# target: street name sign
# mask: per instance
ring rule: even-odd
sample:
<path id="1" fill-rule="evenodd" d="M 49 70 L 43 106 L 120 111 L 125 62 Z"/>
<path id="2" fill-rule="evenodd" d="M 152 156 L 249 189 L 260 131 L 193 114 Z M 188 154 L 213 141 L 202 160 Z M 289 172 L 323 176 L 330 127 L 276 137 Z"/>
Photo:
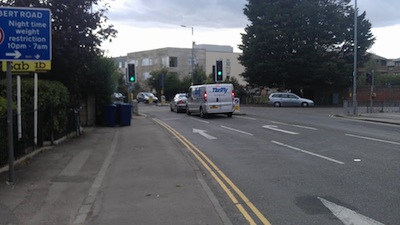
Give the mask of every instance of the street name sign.
<path id="1" fill-rule="evenodd" d="M 49 9 L 37 8 L 4 7 L 3 7 L 0 7 L 0 61 L 51 61 L 51 13 Z"/>

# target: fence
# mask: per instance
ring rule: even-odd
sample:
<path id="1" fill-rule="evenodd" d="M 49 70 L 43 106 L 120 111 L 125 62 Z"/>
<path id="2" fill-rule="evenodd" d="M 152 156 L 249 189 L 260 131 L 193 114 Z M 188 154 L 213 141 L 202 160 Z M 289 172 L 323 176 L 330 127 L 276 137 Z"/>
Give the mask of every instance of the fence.
<path id="1" fill-rule="evenodd" d="M 48 143 L 52 144 L 56 140 L 76 130 L 76 118 L 73 111 L 68 112 L 67 118 L 62 118 L 65 126 L 61 131 L 54 129 L 53 123 L 52 125 L 53 113 L 59 109 L 54 109 L 50 106 L 44 110 L 38 111 L 38 122 L 37 143 L 35 146 L 34 133 L 34 111 L 25 111 L 21 112 L 22 123 L 22 132 L 19 136 L 17 116 L 14 112 L 13 119 L 14 158 L 18 159 L 34 151 L 36 148 L 41 147 Z M 2 116 L 0 119 L 0 168 L 8 163 L 8 133 L 7 116 Z"/>

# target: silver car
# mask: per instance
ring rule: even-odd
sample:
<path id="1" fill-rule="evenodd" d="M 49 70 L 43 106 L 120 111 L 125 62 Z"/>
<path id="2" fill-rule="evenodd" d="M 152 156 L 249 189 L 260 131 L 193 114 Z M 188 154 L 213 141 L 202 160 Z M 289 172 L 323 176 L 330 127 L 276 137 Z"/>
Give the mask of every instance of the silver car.
<path id="1" fill-rule="evenodd" d="M 186 102 L 187 98 L 186 97 L 186 93 L 178 93 L 174 96 L 173 100 L 170 101 L 170 109 L 171 111 L 182 112 L 186 111 Z"/>
<path id="2" fill-rule="evenodd" d="M 289 106 L 298 106 L 305 107 L 314 106 L 314 101 L 309 99 L 299 97 L 299 96 L 293 93 L 271 93 L 269 97 L 269 104 L 273 105 L 274 107 Z"/>
<path id="3" fill-rule="evenodd" d="M 152 101 L 152 103 L 158 103 L 158 98 L 151 93 L 149 92 L 139 92 L 136 97 L 137 101 L 139 102 L 150 103 L 148 102 Z"/>

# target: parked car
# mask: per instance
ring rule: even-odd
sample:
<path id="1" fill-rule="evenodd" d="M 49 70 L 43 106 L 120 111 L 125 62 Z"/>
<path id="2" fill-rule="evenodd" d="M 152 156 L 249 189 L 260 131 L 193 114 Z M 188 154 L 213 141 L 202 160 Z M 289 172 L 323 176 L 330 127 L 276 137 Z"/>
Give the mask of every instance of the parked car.
<path id="1" fill-rule="evenodd" d="M 149 103 L 150 102 L 150 98 L 152 98 L 152 102 L 154 103 L 158 103 L 158 98 L 155 96 L 150 92 L 139 92 L 136 97 L 136 100 L 139 102 Z"/>
<path id="2" fill-rule="evenodd" d="M 305 107 L 314 106 L 314 101 L 309 99 L 299 97 L 299 96 L 293 93 L 271 93 L 269 97 L 269 104 L 273 105 L 274 107 L 289 106 L 298 106 Z"/>
<path id="3" fill-rule="evenodd" d="M 180 112 L 185 112 L 186 110 L 186 103 L 187 99 L 186 97 L 186 93 L 177 93 L 174 97 L 170 102 L 170 109 L 171 111 Z"/>

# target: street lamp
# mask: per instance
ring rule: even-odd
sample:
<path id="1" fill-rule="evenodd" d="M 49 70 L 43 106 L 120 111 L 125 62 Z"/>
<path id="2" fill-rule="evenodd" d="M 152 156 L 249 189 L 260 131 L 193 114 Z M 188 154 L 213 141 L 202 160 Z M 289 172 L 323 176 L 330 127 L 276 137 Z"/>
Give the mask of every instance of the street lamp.
<path id="1" fill-rule="evenodd" d="M 191 62 L 192 67 L 191 70 L 191 85 L 193 85 L 193 81 L 194 69 L 194 48 L 195 42 L 193 41 L 194 27 L 190 27 L 185 25 L 181 25 L 181 27 L 190 28 L 191 28 L 192 40 L 192 47 Z"/>

